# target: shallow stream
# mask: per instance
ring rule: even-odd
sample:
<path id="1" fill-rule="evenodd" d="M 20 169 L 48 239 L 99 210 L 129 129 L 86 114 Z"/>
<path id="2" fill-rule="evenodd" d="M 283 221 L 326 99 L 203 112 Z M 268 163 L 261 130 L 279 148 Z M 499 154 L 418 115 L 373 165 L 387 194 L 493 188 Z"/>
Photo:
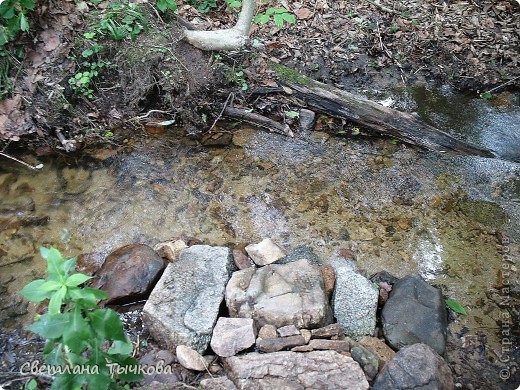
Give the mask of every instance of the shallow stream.
<path id="1" fill-rule="evenodd" d="M 448 89 L 430 90 L 419 88 L 394 92 L 395 107 L 418 112 L 422 117 L 440 128 L 458 133 L 471 142 L 493 149 L 500 159 L 444 155 L 421 151 L 390 139 L 377 139 L 356 135 L 340 138 L 317 132 L 297 135 L 294 139 L 246 128 L 235 131 L 232 145 L 224 148 L 207 148 L 182 136 L 181 130 L 147 138 L 128 152 L 121 148 L 102 151 L 77 163 L 44 161 L 44 169 L 32 171 L 7 160 L 0 161 L 0 258 L 1 324 L 4 329 L 16 329 L 32 320 L 32 311 L 14 294 L 31 280 L 43 276 L 44 264 L 38 253 L 39 246 L 54 245 L 70 256 L 92 251 L 104 255 L 127 243 L 145 243 L 151 245 L 180 236 L 193 237 L 212 245 L 242 245 L 270 237 L 287 251 L 306 244 L 326 260 L 343 261 L 354 253 L 358 268 L 370 274 L 385 270 L 398 277 L 417 272 L 467 309 L 468 316 L 453 315 L 450 328 L 448 361 L 467 379 L 488 388 L 516 388 L 519 383 L 517 370 L 518 344 L 505 348 L 504 340 L 514 332 L 518 335 L 518 294 L 520 290 L 516 263 L 520 256 L 520 163 L 520 133 L 520 108 L 516 105 L 493 105 L 486 101 L 454 94 Z M 508 336 L 503 333 L 505 312 L 515 317 Z M 512 377 L 500 380 L 507 372 Z"/>

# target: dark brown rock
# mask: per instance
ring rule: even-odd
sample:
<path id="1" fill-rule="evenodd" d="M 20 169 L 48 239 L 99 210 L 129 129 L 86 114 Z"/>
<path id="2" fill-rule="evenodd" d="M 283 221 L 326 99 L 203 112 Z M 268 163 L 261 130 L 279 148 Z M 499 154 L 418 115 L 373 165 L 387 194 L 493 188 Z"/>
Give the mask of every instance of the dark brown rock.
<path id="1" fill-rule="evenodd" d="M 274 339 L 265 339 L 257 338 L 256 344 L 259 350 L 263 352 L 275 352 L 280 351 L 284 349 L 302 345 L 304 345 L 305 341 L 304 337 L 300 335 L 301 336 L 296 336 L 282 337 Z"/>
<path id="2" fill-rule="evenodd" d="M 247 255 L 243 253 L 240 249 L 234 249 L 232 252 L 235 265 L 237 266 L 237 268 L 241 270 L 247 268 L 252 267 L 252 265 Z"/>
<path id="3" fill-rule="evenodd" d="M 395 354 L 395 352 L 382 340 L 374 337 L 366 336 L 359 340 L 359 344 L 377 356 L 379 369 L 380 370 L 384 367 L 389 360 L 392 359 Z"/>
<path id="4" fill-rule="evenodd" d="M 315 339 L 322 338 L 330 338 L 334 337 L 336 338 L 340 338 L 344 336 L 344 333 L 342 325 L 337 323 L 334 323 L 321 328 L 311 330 L 311 338 Z"/>
<path id="5" fill-rule="evenodd" d="M 86 274 L 90 276 L 94 275 L 102 266 L 105 260 L 105 255 L 101 253 L 93 252 L 95 253 L 86 253 L 79 255 L 77 260 L 76 267 L 76 271 L 82 273 Z"/>
<path id="6" fill-rule="evenodd" d="M 320 267 L 320 273 L 321 271 L 324 287 L 325 292 L 330 300 L 332 296 L 334 289 L 336 278 L 335 272 L 333 267 L 330 265 L 324 265 Z"/>
<path id="7" fill-rule="evenodd" d="M 145 245 L 139 244 L 135 245 L 129 245 L 119 248 L 108 255 L 101 269 L 97 272 L 93 287 L 99 288 L 108 293 L 110 298 L 105 302 L 108 304 L 118 304 L 132 302 L 147 298 L 149 294 L 161 275 L 165 267 L 163 259 L 156 254 L 153 249 Z"/>

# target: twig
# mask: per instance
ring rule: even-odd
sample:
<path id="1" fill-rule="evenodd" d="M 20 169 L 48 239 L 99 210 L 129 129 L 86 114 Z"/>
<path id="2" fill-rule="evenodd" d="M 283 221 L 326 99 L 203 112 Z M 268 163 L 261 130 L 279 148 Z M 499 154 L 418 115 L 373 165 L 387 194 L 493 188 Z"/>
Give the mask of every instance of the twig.
<path id="1" fill-rule="evenodd" d="M 222 109 L 218 115 L 215 119 L 212 125 L 209 130 L 209 132 L 211 132 L 215 126 L 218 120 L 220 120 L 227 106 L 230 99 L 233 100 L 234 98 L 234 93 L 230 93 L 225 101 Z"/>
<path id="2" fill-rule="evenodd" d="M 224 111 L 224 115 L 230 117 L 248 122 L 253 124 L 267 129 L 290 137 L 294 136 L 290 128 L 287 124 L 281 124 L 271 119 L 261 115 L 254 113 L 249 112 L 245 110 L 231 107 L 227 107 Z"/>
<path id="3" fill-rule="evenodd" d="M 43 164 L 39 164 L 35 166 L 33 166 L 25 162 L 18 159 L 3 152 L 0 152 L 0 156 L 10 159 L 19 163 L 33 170 L 38 170 L 42 168 L 43 168 Z"/>
<path id="4" fill-rule="evenodd" d="M 130 119 L 129 121 L 139 121 L 139 120 L 147 118 L 150 114 L 154 113 L 158 113 L 172 115 L 171 111 L 155 110 L 150 110 L 144 115 L 135 117 Z"/>
<path id="5" fill-rule="evenodd" d="M 486 92 L 486 93 L 490 93 L 500 88 L 501 88 L 506 85 L 520 78 L 520 76 L 518 76 L 514 78 L 507 81 L 508 82 L 503 83 L 498 86 L 491 89 L 487 91 Z"/>

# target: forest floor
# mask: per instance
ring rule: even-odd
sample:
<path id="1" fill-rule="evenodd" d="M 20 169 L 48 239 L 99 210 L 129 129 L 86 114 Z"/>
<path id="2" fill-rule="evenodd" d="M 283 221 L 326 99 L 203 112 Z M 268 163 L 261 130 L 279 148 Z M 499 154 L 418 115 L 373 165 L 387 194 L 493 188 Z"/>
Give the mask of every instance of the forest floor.
<path id="1" fill-rule="evenodd" d="M 1 87 L 4 99 L 0 103 L 0 150 L 8 151 L 18 146 L 43 154 L 76 150 L 101 143 L 119 142 L 140 131 L 147 120 L 166 121 L 183 126 L 188 134 L 203 134 L 216 126 L 212 125 L 232 96 L 234 105 L 251 108 L 276 117 L 281 105 L 273 103 L 275 98 L 259 99 L 251 93 L 258 86 L 276 86 L 272 64 L 282 64 L 316 80 L 347 90 L 380 89 L 398 85 L 447 83 L 456 89 L 478 93 L 510 91 L 507 98 L 517 105 L 520 83 L 520 5 L 514 0 L 477 0 L 441 2 L 430 0 L 418 0 L 405 3 L 386 0 L 354 0 L 350 1 L 312 0 L 268 2 L 259 12 L 270 6 L 284 7 L 296 16 L 296 24 L 286 24 L 280 29 L 272 22 L 253 25 L 250 36 L 252 45 L 241 53 L 205 53 L 183 42 L 183 30 L 174 13 L 161 14 L 147 1 L 140 1 L 136 9 L 143 18 L 126 22 L 129 26 L 146 23 L 145 29 L 133 39 L 112 40 L 100 21 L 112 19 L 118 23 L 127 15 L 113 9 L 108 1 L 99 3 L 45 0 L 30 16 L 32 32 L 22 36 L 10 46 L 8 54 L 0 58 L 4 76 Z M 179 2 L 178 15 L 198 29 L 224 28 L 234 25 L 236 13 L 227 11 L 224 1 L 203 14 L 193 6 Z M 71 84 L 69 80 L 92 70 L 93 63 L 98 74 L 89 77 L 87 85 Z"/>

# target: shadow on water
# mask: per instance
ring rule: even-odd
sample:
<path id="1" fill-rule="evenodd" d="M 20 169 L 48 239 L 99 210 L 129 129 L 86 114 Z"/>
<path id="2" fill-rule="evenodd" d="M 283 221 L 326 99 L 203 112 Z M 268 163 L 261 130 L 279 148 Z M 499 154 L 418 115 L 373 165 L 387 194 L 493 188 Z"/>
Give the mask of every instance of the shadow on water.
<path id="1" fill-rule="evenodd" d="M 269 236 L 289 251 L 306 244 L 325 260 L 344 261 L 345 250 L 356 254 L 358 267 L 370 273 L 386 270 L 400 277 L 417 272 L 467 308 L 468 316 L 457 316 L 450 325 L 448 361 L 464 376 L 488 389 L 511 388 L 512 382 L 500 382 L 499 373 L 507 364 L 499 360 L 505 356 L 515 359 L 519 350 L 504 351 L 501 319 L 505 313 L 517 313 L 520 289 L 515 261 L 520 257 L 520 165 L 510 161 L 518 157 L 519 149 L 517 124 L 520 120 L 519 107 L 494 107 L 488 102 L 455 95 L 448 91 L 415 90 L 397 94 L 397 105 L 415 109 L 424 119 L 445 130 L 458 132 L 463 138 L 496 151 L 503 159 L 440 155 L 421 151 L 383 139 L 378 140 L 359 137 L 336 138 L 317 131 L 294 139 L 244 128 L 235 132 L 232 145 L 225 148 L 205 148 L 172 130 L 169 134 L 149 138 L 129 153 L 112 151 L 99 160 L 86 158 L 76 166 L 47 162 L 40 172 L 30 172 L 10 162 L 0 161 L 0 250 L 1 324 L 6 333 L 32 320 L 33 306 L 26 307 L 16 294 L 28 281 L 43 276 L 44 264 L 38 253 L 39 246 L 55 245 L 68 256 L 86 252 L 106 254 L 122 245 L 141 242 L 151 245 L 180 236 L 193 237 L 212 245 L 247 244 Z M 511 337 L 519 335 L 517 325 L 511 325 Z"/>

